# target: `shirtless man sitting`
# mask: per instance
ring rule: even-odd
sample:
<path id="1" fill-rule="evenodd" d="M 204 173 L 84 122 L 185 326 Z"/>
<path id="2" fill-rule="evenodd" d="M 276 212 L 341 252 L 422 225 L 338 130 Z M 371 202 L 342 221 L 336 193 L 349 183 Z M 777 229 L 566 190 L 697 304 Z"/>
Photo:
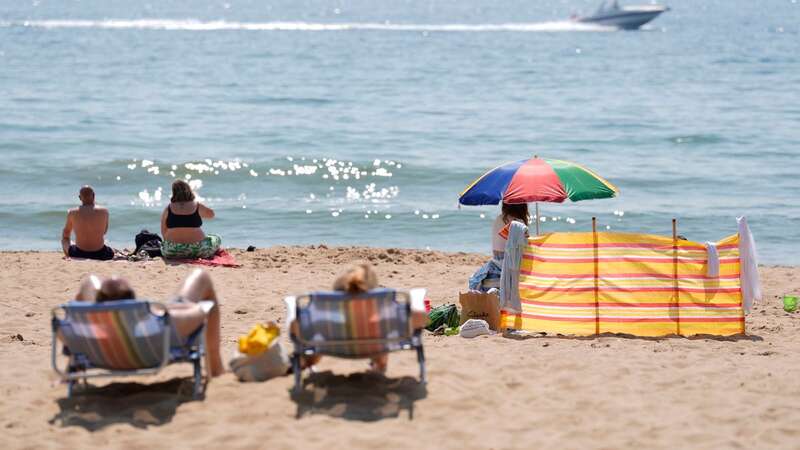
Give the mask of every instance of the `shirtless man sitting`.
<path id="1" fill-rule="evenodd" d="M 65 255 L 69 257 L 103 260 L 111 260 L 114 256 L 114 250 L 106 246 L 104 236 L 108 229 L 109 219 L 109 213 L 106 208 L 95 206 L 95 191 L 89 186 L 83 186 L 78 194 L 82 204 L 77 208 L 70 209 L 67 214 L 66 223 L 63 230 L 61 243 Z M 75 236 L 75 244 L 71 243 L 71 235 L 74 230 Z"/>

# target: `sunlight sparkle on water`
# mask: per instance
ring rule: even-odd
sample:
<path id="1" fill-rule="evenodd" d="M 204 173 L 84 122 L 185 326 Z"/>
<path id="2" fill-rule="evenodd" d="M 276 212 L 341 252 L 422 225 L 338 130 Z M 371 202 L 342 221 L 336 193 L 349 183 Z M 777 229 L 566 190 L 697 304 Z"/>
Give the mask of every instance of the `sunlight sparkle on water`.
<path id="1" fill-rule="evenodd" d="M 132 171 L 142 170 L 143 175 L 159 177 L 178 178 L 186 180 L 194 190 L 199 190 L 208 182 L 214 184 L 214 177 L 222 172 L 237 172 L 243 170 L 242 176 L 249 178 L 266 177 L 307 176 L 331 182 L 322 201 L 345 201 L 362 209 L 368 204 L 387 204 L 400 195 L 399 185 L 382 185 L 378 182 L 367 182 L 363 184 L 343 184 L 352 181 L 372 178 L 379 179 L 391 178 L 394 174 L 388 168 L 401 169 L 403 165 L 395 161 L 376 159 L 360 165 L 356 162 L 329 158 L 313 158 L 286 156 L 284 165 L 279 163 L 264 167 L 252 162 L 245 162 L 238 158 L 216 160 L 209 158 L 193 160 L 177 163 L 159 163 L 155 160 L 143 159 L 133 159 L 125 166 Z M 162 200 L 156 197 L 158 191 L 149 191 L 139 186 L 135 203 L 151 207 Z M 320 192 L 299 194 L 305 202 L 319 201 Z M 366 215 L 379 214 L 378 210 L 367 210 Z M 413 212 L 418 216 L 422 214 L 418 209 Z M 117 181 L 122 181 L 122 177 L 117 176 Z M 425 218 L 433 218 L 428 213 Z M 199 175 L 205 175 L 201 181 Z"/>

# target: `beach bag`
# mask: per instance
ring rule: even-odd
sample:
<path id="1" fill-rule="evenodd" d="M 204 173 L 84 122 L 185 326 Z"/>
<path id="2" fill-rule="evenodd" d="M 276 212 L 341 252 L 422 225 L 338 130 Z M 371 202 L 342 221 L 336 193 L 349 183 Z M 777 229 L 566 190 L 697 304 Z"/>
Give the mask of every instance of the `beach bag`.
<path id="1" fill-rule="evenodd" d="M 239 380 L 245 382 L 264 381 L 274 377 L 286 375 L 290 366 L 289 359 L 278 338 L 280 331 L 276 324 L 271 322 L 265 325 L 259 324 L 253 327 L 247 335 L 240 337 L 238 347 L 241 354 L 230 361 L 229 366 Z"/>
<path id="2" fill-rule="evenodd" d="M 462 308 L 460 323 L 462 324 L 471 319 L 485 320 L 488 324 L 490 329 L 497 331 L 500 326 L 500 314 L 499 297 L 497 294 L 493 294 L 474 292 L 459 293 L 459 302 Z"/>
<path id="3" fill-rule="evenodd" d="M 136 249 L 134 250 L 133 255 L 138 255 L 141 251 L 145 251 L 149 257 L 162 257 L 161 249 L 162 239 L 158 234 L 152 233 L 145 229 L 142 229 L 135 237 L 135 241 Z"/>

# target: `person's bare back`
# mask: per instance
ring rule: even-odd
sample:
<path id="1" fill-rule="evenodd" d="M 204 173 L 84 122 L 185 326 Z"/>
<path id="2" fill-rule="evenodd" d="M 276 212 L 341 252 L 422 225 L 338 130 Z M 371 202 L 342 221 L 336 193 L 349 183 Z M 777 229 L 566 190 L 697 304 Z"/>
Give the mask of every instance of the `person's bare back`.
<path id="1" fill-rule="evenodd" d="M 85 186 L 80 189 L 79 197 L 82 203 L 81 207 L 69 209 L 62 235 L 62 247 L 66 256 L 96 259 L 113 259 L 113 250 L 105 245 L 105 234 L 108 230 L 109 218 L 109 211 L 105 208 L 94 205 L 95 194 L 91 187 Z M 70 239 L 73 231 L 75 235 L 75 244 L 71 243 Z"/>

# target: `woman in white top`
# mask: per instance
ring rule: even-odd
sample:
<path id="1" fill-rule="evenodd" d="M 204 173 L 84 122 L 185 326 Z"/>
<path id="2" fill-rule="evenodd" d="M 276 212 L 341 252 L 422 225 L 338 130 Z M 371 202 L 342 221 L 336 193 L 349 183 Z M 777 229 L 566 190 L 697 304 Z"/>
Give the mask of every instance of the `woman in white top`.
<path id="1" fill-rule="evenodd" d="M 494 222 L 492 228 L 492 234 L 491 238 L 493 259 L 499 266 L 504 257 L 506 243 L 507 239 L 500 234 L 501 230 L 514 220 L 522 223 L 527 226 L 530 221 L 530 216 L 526 203 L 518 204 L 512 204 L 502 203 L 501 213 L 497 217 Z"/>

